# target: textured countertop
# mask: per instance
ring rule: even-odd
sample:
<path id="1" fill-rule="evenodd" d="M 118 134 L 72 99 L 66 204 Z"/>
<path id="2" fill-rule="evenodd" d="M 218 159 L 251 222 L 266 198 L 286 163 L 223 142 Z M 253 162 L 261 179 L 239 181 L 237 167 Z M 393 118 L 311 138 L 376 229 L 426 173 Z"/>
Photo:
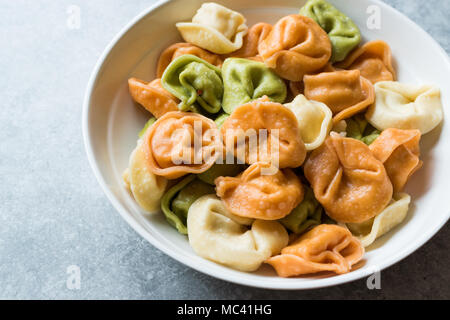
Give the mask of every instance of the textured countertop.
<path id="1" fill-rule="evenodd" d="M 0 298 L 39 299 L 236 299 L 370 298 L 379 299 L 402 298 L 450 298 L 450 228 L 448 224 L 428 243 L 409 257 L 381 273 L 381 290 L 368 290 L 365 279 L 336 287 L 307 291 L 274 291 L 250 288 L 217 280 L 193 270 L 168 257 L 139 236 L 120 216 L 106 198 L 91 171 L 84 150 L 81 129 L 81 112 L 84 93 L 90 73 L 102 51 L 116 33 L 131 19 L 155 1 L 149 0 L 59 0 L 18 0 L 0 2 L 0 68 L 1 72 L 0 145 Z M 450 0 L 384 0 L 389 4 L 403 12 L 427 31 L 450 53 L 450 25 L 448 21 Z M 70 265 L 79 266 L 81 273 L 80 290 L 70 290 L 66 282 L 69 276 L 67 270 Z M 80 29 L 71 17 L 80 9 Z"/>

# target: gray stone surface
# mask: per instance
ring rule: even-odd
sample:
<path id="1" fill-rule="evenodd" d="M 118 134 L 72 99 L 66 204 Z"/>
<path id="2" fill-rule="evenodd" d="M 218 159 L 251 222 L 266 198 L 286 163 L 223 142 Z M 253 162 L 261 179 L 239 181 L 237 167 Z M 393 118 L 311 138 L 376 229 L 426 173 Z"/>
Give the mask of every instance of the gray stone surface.
<path id="1" fill-rule="evenodd" d="M 81 110 L 84 91 L 90 74 L 98 57 L 111 38 L 133 17 L 154 1 L 148 0 L 69 0 L 49 1 L 16 0 L 0 2 L 0 86 L 1 90 L 0 127 L 0 298 L 37 299 L 195 299 L 216 298 L 247 299 L 362 298 L 373 299 L 408 298 L 450 298 L 450 255 L 450 226 L 446 226 L 427 244 L 411 256 L 382 273 L 382 290 L 369 291 L 366 287 L 366 279 L 337 287 L 308 291 L 286 292 L 255 289 L 227 283 L 199 273 L 175 261 L 153 247 L 134 232 L 119 216 L 103 194 L 91 171 L 86 158 L 81 135 Z M 450 53 L 450 26 L 448 19 L 450 4 L 449 0 L 385 0 L 409 16 L 433 36 Z M 69 265 L 78 265 L 81 269 L 81 290 L 69 290 L 66 286 L 66 270 Z M 73 3 L 81 8 L 81 28 L 73 30 L 67 27 L 68 9 Z"/>

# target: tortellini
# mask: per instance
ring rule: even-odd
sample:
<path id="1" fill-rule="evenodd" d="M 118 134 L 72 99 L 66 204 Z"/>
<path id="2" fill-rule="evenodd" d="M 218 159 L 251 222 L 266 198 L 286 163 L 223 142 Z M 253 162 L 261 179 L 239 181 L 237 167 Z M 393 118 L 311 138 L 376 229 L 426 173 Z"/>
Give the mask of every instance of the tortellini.
<path id="1" fill-rule="evenodd" d="M 221 132 L 228 152 L 247 164 L 251 164 L 260 161 L 272 161 L 277 160 L 279 168 L 296 168 L 303 164 L 306 156 L 306 149 L 301 137 L 297 118 L 289 109 L 278 103 L 270 102 L 265 99 L 261 99 L 239 106 L 234 111 L 221 127 Z M 262 138 L 261 131 L 265 133 L 266 137 Z M 277 129 L 278 138 L 275 133 Z"/>
<path id="2" fill-rule="evenodd" d="M 231 53 L 226 56 L 228 57 L 232 57 L 253 59 L 257 59 L 258 51 L 258 46 L 261 41 L 264 40 L 272 29 L 272 25 L 265 23 L 257 23 L 250 28 L 245 36 L 243 40 L 243 46 L 238 50 Z"/>
<path id="3" fill-rule="evenodd" d="M 367 145 L 357 139 L 345 138 L 338 134 L 332 132 L 323 145 L 312 152 L 305 164 L 304 169 L 305 176 L 312 186 L 316 198 L 322 205 L 330 217 L 338 222 L 357 223 L 365 221 L 379 214 L 388 204 L 392 197 L 393 187 L 382 162 L 375 158 Z"/>
<path id="4" fill-rule="evenodd" d="M 304 189 L 298 177 L 289 169 L 280 170 L 270 166 L 270 164 L 258 162 L 252 165 L 241 174 L 236 177 L 220 177 L 215 180 L 217 194 L 222 200 L 229 211 L 234 214 L 239 216 L 264 220 L 275 220 L 283 218 L 287 215 L 303 200 L 304 194 Z M 265 174 L 264 169 L 271 170 L 273 169 L 275 173 L 269 172 Z"/>
<path id="5" fill-rule="evenodd" d="M 359 140 L 363 142 L 367 145 L 371 145 L 379 136 L 381 132 L 369 124 L 365 118 L 363 114 L 359 114 L 348 119 L 344 120 L 346 125 L 344 130 L 347 137 L 352 138 Z"/>
<path id="6" fill-rule="evenodd" d="M 126 183 L 139 206 L 146 211 L 151 213 L 159 211 L 161 198 L 166 188 L 168 180 L 163 177 L 157 176 L 150 171 L 148 165 L 142 145 L 142 140 L 139 140 L 137 146 L 130 156 L 129 163 L 129 167 L 125 175 L 126 179 Z"/>
<path id="7" fill-rule="evenodd" d="M 211 185 L 215 185 L 215 179 L 221 176 L 229 176 L 233 177 L 244 171 L 246 168 L 246 166 L 241 164 L 230 164 L 222 163 L 224 164 L 215 163 L 211 168 L 204 172 L 198 175 L 198 178 L 202 181 Z"/>
<path id="8" fill-rule="evenodd" d="M 237 12 L 215 3 L 204 3 L 197 12 L 190 23 L 183 22 L 175 24 L 185 41 L 193 44 L 217 54 L 228 54 L 241 48 L 243 44 L 243 37 L 247 34 L 248 28 L 246 24 L 246 20 L 241 14 Z"/>
<path id="9" fill-rule="evenodd" d="M 296 234 L 301 234 L 310 228 L 315 226 L 321 224 L 321 221 L 323 209 L 316 199 L 315 200 L 314 194 L 311 188 L 305 186 L 305 195 L 303 201 L 288 215 L 279 221 L 289 230 Z"/>
<path id="10" fill-rule="evenodd" d="M 349 273 L 353 266 L 361 260 L 364 254 L 364 249 L 359 241 L 344 227 L 333 225 L 321 224 L 303 235 L 291 244 L 281 250 L 281 254 L 268 259 L 266 262 L 273 266 L 280 277 L 289 277 L 316 273 L 324 271 L 330 271 L 339 274 Z"/>
<path id="11" fill-rule="evenodd" d="M 325 104 L 318 102 L 309 100 L 303 95 L 298 95 L 292 102 L 284 105 L 294 113 L 299 123 L 300 133 L 305 146 L 308 151 L 318 148 L 325 140 L 332 127 L 332 112 Z"/>
<path id="12" fill-rule="evenodd" d="M 350 54 L 344 61 L 336 65 L 338 68 L 351 70 L 354 69 L 360 70 L 362 76 L 370 81 L 374 84 L 381 81 L 393 81 L 397 76 L 392 64 L 392 54 L 389 45 L 383 41 L 378 40 L 376 41 L 370 41 Z"/>
<path id="13" fill-rule="evenodd" d="M 341 136 L 346 137 L 347 137 L 348 133 L 347 132 L 347 126 L 348 128 L 347 122 L 349 122 L 350 121 L 342 120 L 341 121 L 334 123 L 331 131 L 341 135 Z M 350 119 L 352 118 L 348 119 L 346 120 L 352 120 Z M 354 138 L 356 137 L 351 137 Z"/>
<path id="14" fill-rule="evenodd" d="M 431 85 L 417 85 L 398 83 L 400 82 L 383 81 L 375 84 L 376 99 L 374 104 L 368 108 L 366 115 L 366 119 L 375 127 L 380 130 L 384 130 L 390 128 L 407 129 L 416 129 L 420 130 L 422 134 L 426 134 L 438 126 L 443 119 L 443 111 L 439 87 Z"/>
<path id="15" fill-rule="evenodd" d="M 344 60 L 351 51 L 358 46 L 361 41 L 361 35 L 359 30 L 355 23 L 351 19 L 325 0 L 310 0 L 300 9 L 300 14 L 310 17 L 315 21 L 328 33 L 333 49 L 331 59 L 332 62 L 336 62 Z"/>
<path id="16" fill-rule="evenodd" d="M 289 90 L 293 97 L 295 97 L 300 94 L 304 94 L 304 83 L 302 78 L 302 81 L 289 81 Z M 337 70 L 332 66 L 332 64 L 331 63 L 327 63 L 324 67 L 316 72 L 315 72 L 311 74 L 317 74 L 325 72 L 333 72 Z"/>
<path id="17" fill-rule="evenodd" d="M 220 128 L 221 128 L 223 124 L 229 116 L 229 114 L 225 113 L 223 113 L 219 115 L 214 121 L 219 129 Z"/>
<path id="18" fill-rule="evenodd" d="M 334 116 L 333 120 L 335 123 L 352 116 L 364 110 L 374 102 L 375 98 L 375 92 L 373 86 L 370 81 L 360 76 L 360 70 L 353 70 L 349 71 L 324 72 L 317 75 L 308 75 L 304 77 L 305 95 L 308 99 L 318 101 L 326 104 L 332 111 Z"/>
<path id="19" fill-rule="evenodd" d="M 285 229 L 277 221 L 269 221 L 255 220 L 239 217 L 232 214 L 228 211 L 222 202 L 213 195 L 207 195 L 200 198 L 192 204 L 189 210 L 187 221 L 189 242 L 194 251 L 203 258 L 219 263 L 234 269 L 251 272 L 257 270 L 264 261 L 274 255 L 279 253 L 288 243 L 288 235 Z"/>
<path id="20" fill-rule="evenodd" d="M 188 211 L 193 202 L 202 196 L 214 193 L 214 187 L 196 179 L 195 175 L 189 175 L 166 192 L 161 200 L 161 208 L 168 222 L 178 230 L 182 234 L 187 234 L 187 219 Z"/>
<path id="21" fill-rule="evenodd" d="M 267 66 L 275 70 L 278 75 L 285 79 L 293 81 L 301 81 L 304 75 L 317 71 L 324 67 L 328 62 L 331 56 L 332 50 L 330 41 L 325 31 L 313 20 L 307 17 L 299 15 L 289 15 L 279 20 L 265 39 L 258 45 L 258 51 L 264 62 Z"/>
<path id="22" fill-rule="evenodd" d="M 197 113 L 188 113 L 178 111 L 167 113 L 152 125 L 143 138 L 144 142 L 143 146 L 146 153 L 149 168 L 154 174 L 165 177 L 168 179 L 175 179 L 190 173 L 198 174 L 206 171 L 213 165 L 221 153 L 223 146 L 221 141 L 217 135 L 211 134 L 211 130 L 217 130 L 216 124 L 211 120 Z M 201 136 L 195 137 L 194 130 L 197 122 L 201 127 Z M 200 139 L 199 144 L 200 148 L 196 151 L 194 138 Z"/>
<path id="23" fill-rule="evenodd" d="M 188 54 L 196 56 L 209 63 L 220 68 L 223 62 L 222 58 L 218 55 L 207 51 L 189 43 L 184 43 L 182 42 L 173 44 L 163 51 L 159 58 L 157 66 L 157 77 L 161 78 L 164 72 L 167 67 L 172 61 L 180 56 Z"/>
<path id="24" fill-rule="evenodd" d="M 229 58 L 225 60 L 222 68 L 222 72 L 224 88 L 223 101 L 223 108 L 226 113 L 231 114 L 236 107 L 259 98 L 266 96 L 272 101 L 276 102 L 283 103 L 286 97 L 287 90 L 284 81 L 281 79 L 263 63 L 241 58 Z"/>
<path id="25" fill-rule="evenodd" d="M 135 78 L 128 79 L 129 91 L 134 101 L 135 101 L 141 105 L 147 110 L 153 114 L 157 118 L 158 118 L 165 114 L 165 113 L 178 110 L 178 99 L 162 87 L 160 79 L 156 79 L 149 83 Z"/>
<path id="26" fill-rule="evenodd" d="M 419 130 L 404 130 L 392 128 L 383 131 L 381 134 L 369 147 L 375 157 L 381 161 L 384 165 L 388 175 L 393 185 L 394 192 L 396 193 L 401 191 L 413 173 L 422 167 L 422 161 L 419 159 L 420 151 L 419 141 L 420 143 L 421 134 Z"/>
<path id="27" fill-rule="evenodd" d="M 198 104 L 202 108 L 209 113 L 216 113 L 220 111 L 223 94 L 223 86 L 220 69 L 197 57 L 192 55 L 182 55 L 171 62 L 165 71 L 161 79 L 163 87 L 181 100 L 181 102 L 177 107 L 182 111 L 192 110 L 194 103 Z"/>
<path id="28" fill-rule="evenodd" d="M 406 218 L 411 198 L 408 194 L 402 193 L 394 194 L 392 203 L 385 208 L 379 215 L 367 221 L 357 224 L 346 224 L 347 228 L 359 239 L 364 247 L 368 247 L 378 238 L 384 235 L 402 222 Z"/>

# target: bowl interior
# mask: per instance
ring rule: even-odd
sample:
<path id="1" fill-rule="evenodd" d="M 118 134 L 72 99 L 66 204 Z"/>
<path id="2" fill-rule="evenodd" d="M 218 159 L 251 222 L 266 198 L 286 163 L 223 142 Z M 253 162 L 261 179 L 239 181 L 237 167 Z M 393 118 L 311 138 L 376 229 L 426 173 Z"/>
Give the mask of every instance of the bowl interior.
<path id="1" fill-rule="evenodd" d="M 386 41 L 392 48 L 399 81 L 411 83 L 435 83 L 441 88 L 446 120 L 440 127 L 423 137 L 421 143 L 423 168 L 412 177 L 406 190 L 413 198 L 407 219 L 392 232 L 384 236 L 368 249 L 364 260 L 355 271 L 345 275 L 337 276 L 323 275 L 290 279 L 278 278 L 270 267 L 264 266 L 256 273 L 244 273 L 227 268 L 198 257 L 191 249 L 186 237 L 179 234 L 165 220 L 162 214 L 147 215 L 139 208 L 122 184 L 122 174 L 128 163 L 128 158 L 136 143 L 138 133 L 149 117 L 149 112 L 134 104 L 128 92 L 127 79 L 132 76 L 149 81 L 155 78 L 156 62 L 161 51 L 168 46 L 181 40 L 175 26 L 176 22 L 189 20 L 204 1 L 194 0 L 187 1 L 175 0 L 156 5 L 130 23 L 105 51 L 94 72 L 87 92 L 83 127 L 88 155 L 96 176 L 112 203 L 133 228 L 157 247 L 174 258 L 198 270 L 222 279 L 242 284 L 267 288 L 290 289 L 302 289 L 333 285 L 357 279 L 393 264 L 415 250 L 436 233 L 449 217 L 450 198 L 446 189 L 450 175 L 450 145 L 448 119 L 449 110 L 450 84 L 447 77 L 450 72 L 450 64 L 447 55 L 432 38 L 407 18 L 383 3 L 373 0 L 336 0 L 330 1 L 353 19 L 360 28 L 364 41 L 380 39 Z M 228 0 L 218 2 L 245 15 L 249 26 L 257 22 L 274 23 L 284 15 L 296 13 L 305 1 L 299 0 L 246 1 Z M 369 6 L 374 6 L 372 10 L 379 10 L 381 21 L 381 29 L 369 29 L 367 25 Z"/>

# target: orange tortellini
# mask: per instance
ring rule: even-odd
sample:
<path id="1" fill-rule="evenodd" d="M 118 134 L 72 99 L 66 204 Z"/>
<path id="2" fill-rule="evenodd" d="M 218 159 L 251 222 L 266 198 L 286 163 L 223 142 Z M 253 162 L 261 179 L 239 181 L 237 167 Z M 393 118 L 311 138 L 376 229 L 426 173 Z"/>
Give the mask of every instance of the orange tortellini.
<path id="1" fill-rule="evenodd" d="M 372 104 L 375 100 L 375 93 L 374 88 L 370 81 L 362 77 L 359 70 L 326 72 L 316 75 L 308 75 L 304 77 L 305 95 L 308 99 L 325 103 L 332 111 L 334 116 L 333 121 L 335 123 L 348 118 L 364 110 Z"/>
<path id="2" fill-rule="evenodd" d="M 248 164 L 250 164 L 260 161 L 271 161 L 277 159 L 279 168 L 296 168 L 303 164 L 306 156 L 306 148 L 302 140 L 298 121 L 293 112 L 279 103 L 271 102 L 265 97 L 237 107 L 221 127 L 224 142 L 228 151 L 240 160 Z M 266 133 L 266 138 L 262 138 L 261 132 Z"/>
<path id="3" fill-rule="evenodd" d="M 162 117 L 165 113 L 178 110 L 178 106 L 179 100 L 174 96 L 162 87 L 160 79 L 156 79 L 149 83 L 135 78 L 131 78 L 128 80 L 129 90 L 131 95 L 134 101 L 135 101 L 141 105 L 150 112 L 157 118 Z"/>
<path id="4" fill-rule="evenodd" d="M 295 14 L 284 17 L 277 22 L 269 34 L 258 46 L 258 51 L 264 62 L 267 66 L 275 70 L 278 75 L 283 78 L 292 81 L 301 81 L 304 75 L 317 71 L 324 67 L 330 59 L 332 52 L 331 44 L 327 33 L 313 20 L 307 17 Z"/>
<path id="5" fill-rule="evenodd" d="M 357 223 L 365 221 L 379 214 L 388 204 L 392 198 L 393 192 L 393 186 L 382 163 L 372 153 L 368 146 L 358 140 L 350 138 L 345 138 L 338 134 L 332 132 L 330 136 L 320 148 L 314 150 L 306 162 L 304 168 L 305 176 L 311 184 L 316 197 L 331 218 L 339 222 L 350 223 Z"/>
<path id="6" fill-rule="evenodd" d="M 393 185 L 394 191 L 396 193 L 401 191 L 407 182 L 411 175 L 421 168 L 423 162 L 419 159 L 420 151 L 419 143 L 421 136 L 420 130 L 405 130 L 390 128 L 383 131 L 380 135 L 369 147 L 375 157 L 381 161 L 384 165 L 388 175 Z"/>
<path id="7" fill-rule="evenodd" d="M 258 53 L 258 47 L 261 42 L 266 38 L 272 29 L 272 25 L 265 23 L 261 22 L 254 25 L 249 29 L 247 34 L 243 40 L 243 46 L 238 50 L 226 55 L 226 57 L 249 58 L 259 60 Z"/>
<path id="8" fill-rule="evenodd" d="M 343 61 L 335 65 L 339 68 L 352 70 L 353 69 L 360 70 L 362 76 L 370 81 L 374 84 L 381 81 L 394 81 L 397 76 L 392 64 L 392 54 L 389 45 L 383 41 L 379 40 L 377 41 L 370 41 L 354 51 Z"/>
<path id="9" fill-rule="evenodd" d="M 232 214 L 243 217 L 265 220 L 275 220 L 280 219 L 286 216 L 303 200 L 304 194 L 304 189 L 299 179 L 292 170 L 288 169 L 280 170 L 266 163 L 259 162 L 252 165 L 242 173 L 236 177 L 220 177 L 215 180 L 217 194 L 222 200 L 227 208 Z"/>
<path id="10" fill-rule="evenodd" d="M 191 44 L 182 42 L 173 44 L 163 51 L 159 58 L 157 66 L 157 77 L 161 78 L 168 65 L 174 60 L 180 56 L 188 54 L 196 56 L 202 59 L 215 66 L 220 67 L 223 62 L 222 58 L 218 55 L 203 49 Z"/>
<path id="11" fill-rule="evenodd" d="M 361 260 L 365 251 L 359 240 L 354 237 L 346 228 L 335 225 L 322 224 L 314 228 L 300 237 L 288 246 L 281 250 L 281 254 L 268 259 L 266 262 L 274 267 L 278 275 L 282 277 L 289 277 L 301 275 L 310 274 L 326 271 L 342 274 L 349 272 L 355 264 Z"/>
<path id="12" fill-rule="evenodd" d="M 304 94 L 304 83 L 302 78 L 302 81 L 289 81 L 289 86 L 288 86 L 293 97 L 295 97 L 301 94 Z M 327 63 L 324 67 L 316 72 L 310 73 L 313 74 L 317 74 L 325 72 L 332 72 L 336 71 L 336 70 L 331 63 Z"/>
<path id="13" fill-rule="evenodd" d="M 176 111 L 165 114 L 155 122 L 144 136 L 144 148 L 149 166 L 150 171 L 159 176 L 162 176 L 168 179 L 175 179 L 190 173 L 198 174 L 206 171 L 213 165 L 223 149 L 222 143 L 218 134 L 213 134 L 217 127 L 213 121 L 199 114 Z M 196 137 L 201 129 L 201 141 L 199 141 L 200 148 L 195 149 L 195 135 Z"/>

